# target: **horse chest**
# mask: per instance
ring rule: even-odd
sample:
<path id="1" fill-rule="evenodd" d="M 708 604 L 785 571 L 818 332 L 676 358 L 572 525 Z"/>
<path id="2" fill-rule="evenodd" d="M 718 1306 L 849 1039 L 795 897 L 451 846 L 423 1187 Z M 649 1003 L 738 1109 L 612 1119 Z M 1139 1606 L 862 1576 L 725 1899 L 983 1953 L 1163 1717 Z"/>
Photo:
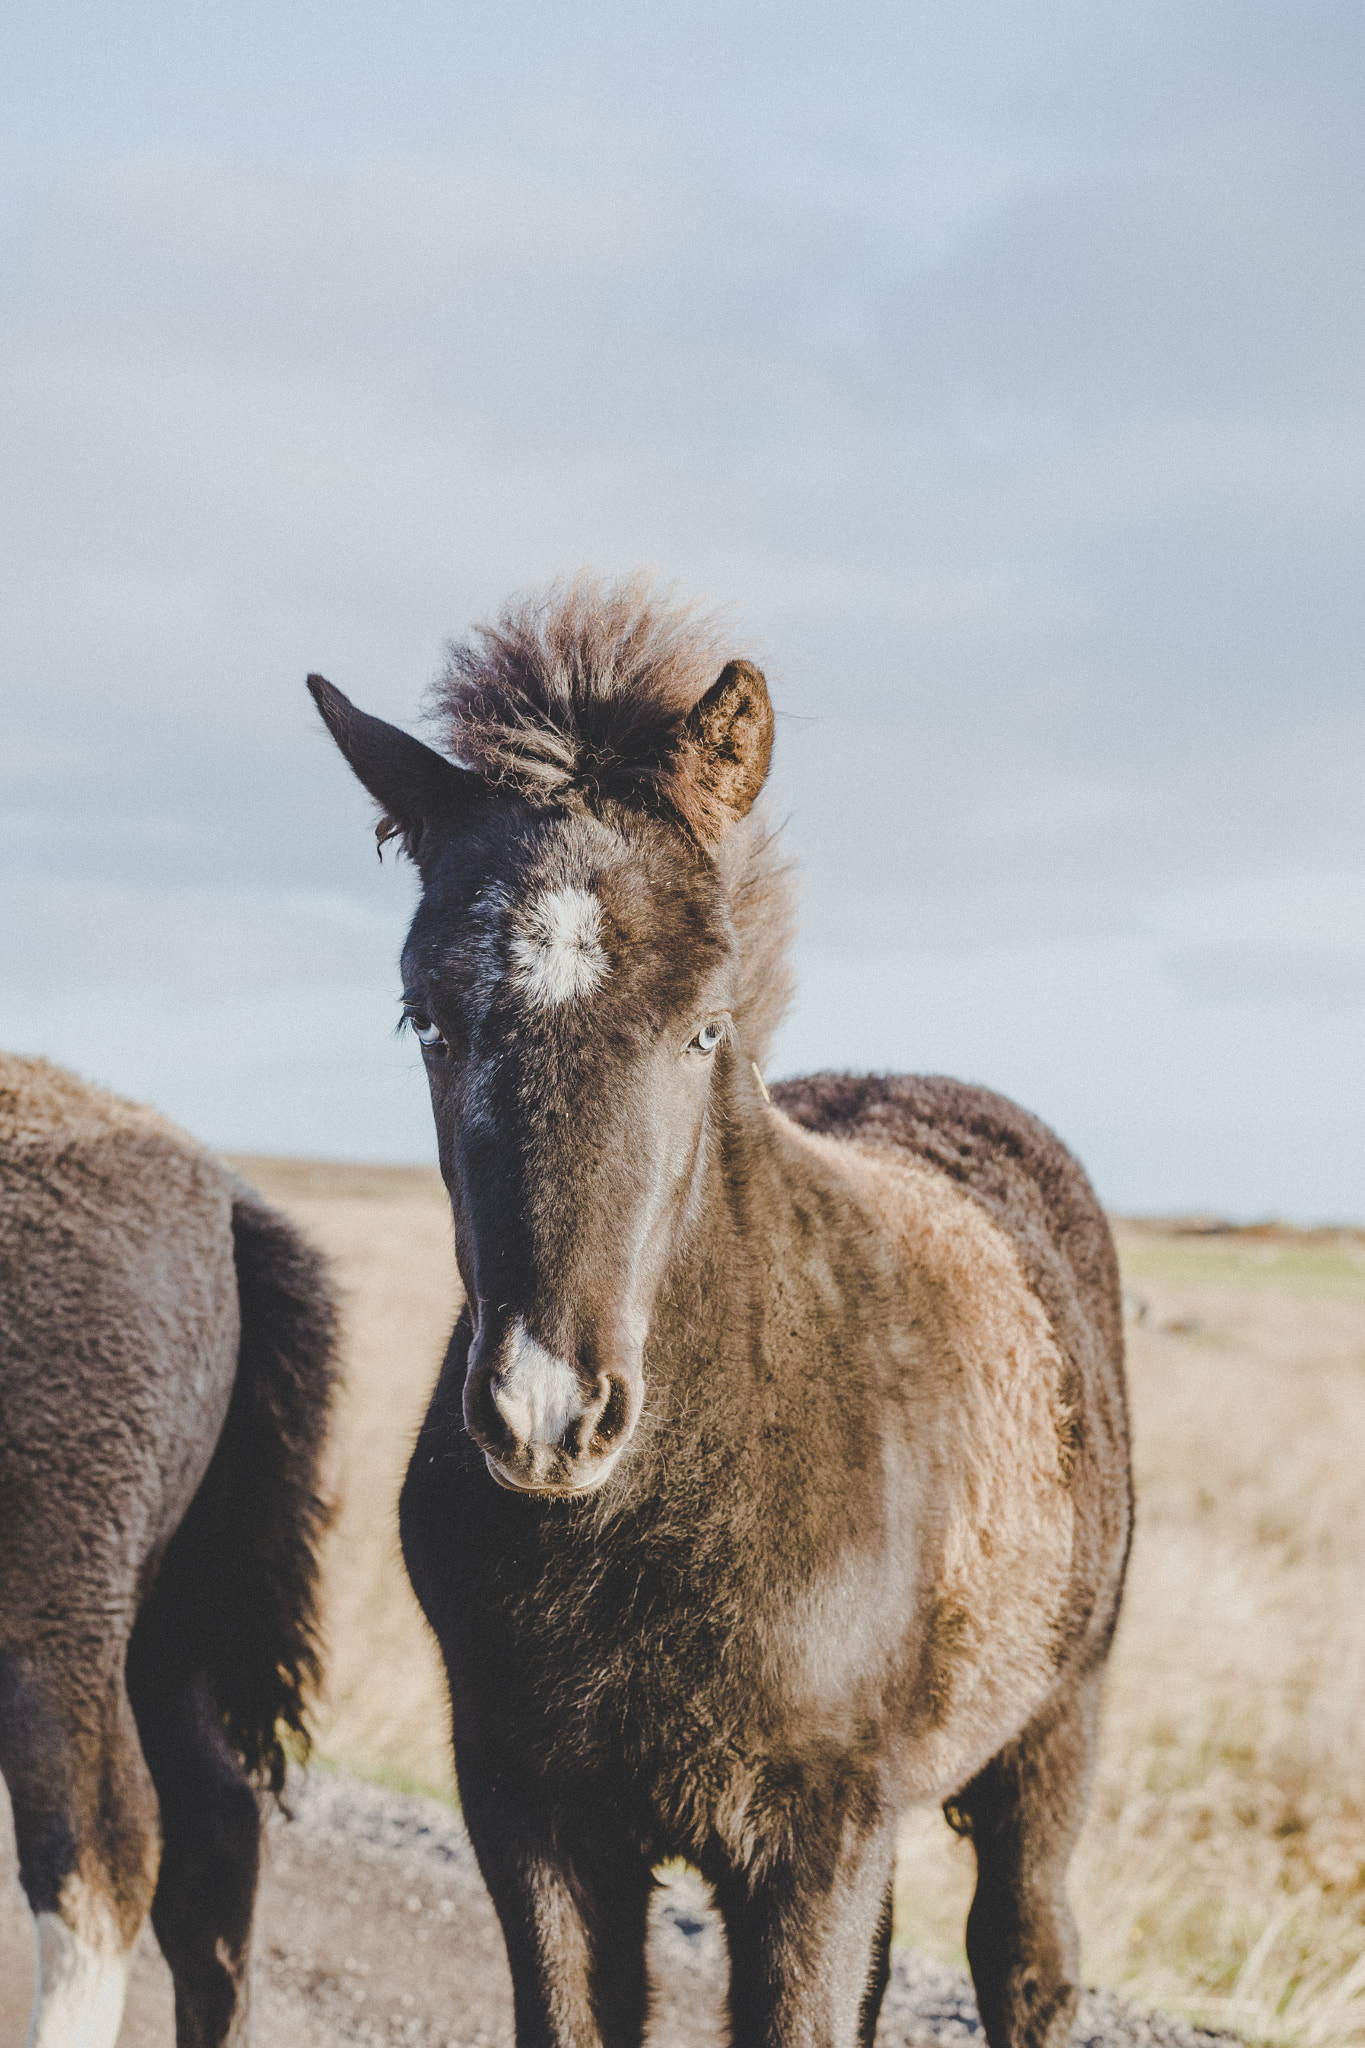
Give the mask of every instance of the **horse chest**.
<path id="1" fill-rule="evenodd" d="M 1071 1557 L 1071 1501 L 1057 1474 L 1049 1376 L 1018 1356 L 990 1370 L 952 1361 L 909 1403 L 884 1443 L 877 1484 L 814 1558 L 783 1557 L 784 1539 L 794 1552 L 800 1526 L 774 1535 L 762 1557 L 726 1541 L 659 1542 L 626 1526 L 599 1537 L 545 1517 L 533 1537 L 499 1532 L 497 1510 L 522 1511 L 476 1481 L 464 1558 L 440 1574 L 467 1621 L 447 1642 L 453 1688 L 471 1737 L 506 1745 L 553 1779 L 611 1777 L 687 1836 L 774 1795 L 770 1789 L 822 1783 L 833 1768 L 886 1771 L 902 1799 L 937 1800 L 952 1792 L 1010 1735 L 1053 1679 L 1056 1624 L 1065 1600 Z"/>
<path id="2" fill-rule="evenodd" d="M 553 1783 L 609 1780 L 681 1853 L 777 1796 L 827 1774 L 832 1758 L 846 1759 L 879 1746 L 888 1612 L 846 1596 L 861 1574 L 857 1565 L 821 1570 L 816 1594 L 804 1576 L 782 1585 L 741 1556 L 683 1550 L 662 1556 L 648 1542 L 610 1547 L 535 1542 L 461 1573 L 465 1627 L 447 1634 L 458 1713 L 470 1738 L 506 1752 Z M 903 1633 L 908 1591 L 884 1559 L 880 1574 L 903 1612 L 891 1631 Z"/>

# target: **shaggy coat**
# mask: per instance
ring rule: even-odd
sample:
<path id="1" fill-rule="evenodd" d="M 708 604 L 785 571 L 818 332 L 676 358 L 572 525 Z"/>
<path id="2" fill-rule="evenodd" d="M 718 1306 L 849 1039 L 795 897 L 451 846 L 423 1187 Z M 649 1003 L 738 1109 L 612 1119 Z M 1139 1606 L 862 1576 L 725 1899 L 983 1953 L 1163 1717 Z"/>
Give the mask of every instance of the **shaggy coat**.
<path id="1" fill-rule="evenodd" d="M 1083 1172 L 1051 1132 L 999 1097 L 949 1081 L 821 1076 L 765 1091 L 758 1069 L 786 992 L 787 878 L 756 809 L 774 733 L 764 678 L 746 661 L 719 662 L 714 635 L 640 590 L 579 585 L 516 608 L 452 657 L 435 705 L 453 761 L 361 712 L 318 677 L 311 684 L 331 731 L 420 871 L 423 891 L 403 955 L 404 1003 L 425 1055 L 466 1300 L 402 1492 L 404 1557 L 447 1664 L 461 1801 L 508 1942 L 520 2048 L 636 2048 L 647 2020 L 646 1909 L 654 1866 L 684 1856 L 712 1882 L 730 1942 L 732 2035 L 741 2048 L 848 2048 L 871 2041 L 886 1980 L 895 1823 L 907 1804 L 940 1801 L 978 1854 L 967 1944 L 991 2048 L 1061 2048 L 1076 2005 L 1076 1944 L 1063 1878 L 1085 1807 L 1100 1677 L 1117 1612 L 1131 1519 L 1119 1296 L 1112 1240 Z"/>
<path id="2" fill-rule="evenodd" d="M 333 1305 L 318 1258 L 235 1174 L 154 1112 L 108 1095 L 43 1062 L 0 1054 L 0 1765 L 13 1805 L 22 1883 L 35 1918 L 39 1957 L 33 2048 L 113 2048 L 133 1946 L 148 1909 L 174 1978 L 179 2048 L 245 2041 L 248 1946 L 260 1840 L 256 1787 L 281 1788 L 286 1735 L 305 1747 L 304 1699 L 317 1674 L 315 1616 L 316 1546 L 325 1520 L 317 1474 L 332 1382 Z"/>

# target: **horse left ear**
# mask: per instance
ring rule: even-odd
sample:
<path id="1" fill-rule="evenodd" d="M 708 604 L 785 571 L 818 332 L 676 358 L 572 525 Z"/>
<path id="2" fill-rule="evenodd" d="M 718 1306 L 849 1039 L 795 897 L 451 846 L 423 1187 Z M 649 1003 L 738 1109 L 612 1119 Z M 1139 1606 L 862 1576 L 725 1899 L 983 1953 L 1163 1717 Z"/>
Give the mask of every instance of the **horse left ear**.
<path id="1" fill-rule="evenodd" d="M 462 824 L 479 779 L 468 770 L 458 767 L 402 730 L 359 709 L 324 677 L 313 673 L 306 682 L 325 724 L 360 781 L 383 808 L 375 831 L 380 853 L 388 839 L 398 839 L 407 855 L 422 869 L 443 827 Z"/>
<path id="2" fill-rule="evenodd" d="M 770 764 L 774 735 L 774 714 L 763 674 L 746 660 L 732 660 L 693 709 L 684 723 L 677 766 L 680 806 L 703 843 L 714 847 L 751 808 L 765 781 Z"/>

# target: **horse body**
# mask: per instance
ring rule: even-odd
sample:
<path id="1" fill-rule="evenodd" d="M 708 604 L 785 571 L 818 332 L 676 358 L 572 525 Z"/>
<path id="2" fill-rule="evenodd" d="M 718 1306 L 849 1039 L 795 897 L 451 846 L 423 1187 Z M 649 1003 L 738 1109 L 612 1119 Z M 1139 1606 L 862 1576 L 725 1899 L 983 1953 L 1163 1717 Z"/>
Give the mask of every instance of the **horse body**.
<path id="1" fill-rule="evenodd" d="M 402 1522 L 424 1596 L 447 1617 L 454 1602 L 480 1638 L 459 1673 L 480 1699 L 470 1729 L 497 1728 L 509 1753 L 548 1773 L 603 1770 L 622 1731 L 686 1782 L 659 1792 L 659 1855 L 699 1855 L 689 1813 L 698 1743 L 756 1717 L 745 1756 L 785 1740 L 793 1769 L 803 1746 L 851 1751 L 859 1724 L 887 1731 L 876 1766 L 894 1803 L 946 1800 L 1017 1731 L 1082 1644 L 1124 1538 L 1124 1517 L 1087 1545 L 1073 1485 L 1077 1361 L 1063 1356 L 1009 1234 L 941 1172 L 806 1131 L 764 1110 L 773 1213 L 754 1231 L 756 1141 L 745 1145 L 746 1236 L 735 1245 L 728 1286 L 713 1241 L 696 1265 L 671 1271 L 645 1360 L 651 1395 L 623 1482 L 590 1514 L 552 1516 L 488 1488 L 484 1461 L 458 1417 L 472 1320 L 462 1318 L 411 1469 Z M 765 1369 L 771 1354 L 800 1349 L 800 1382 Z M 772 1091 L 804 1109 L 806 1083 Z M 549 1712 L 543 1678 L 552 1668 L 557 1689 Z M 951 1089 L 919 1084 L 932 1105 Z M 952 1091 L 990 1110 L 998 1099 Z"/>
<path id="2" fill-rule="evenodd" d="M 1059 1172 L 1070 1213 L 1031 1232 L 1043 1192 L 1018 1168 L 1012 1230 L 917 1151 L 807 1136 L 770 1109 L 759 1112 L 775 1181 L 765 1213 L 752 1143 L 743 1145 L 747 1227 L 727 1276 L 713 1241 L 693 1268 L 670 1272 L 645 1362 L 650 1398 L 626 1472 L 596 1507 L 552 1509 L 494 1488 L 460 1416 L 471 1323 L 462 1317 L 410 1469 L 400 1515 L 410 1574 L 448 1657 L 462 1795 L 496 1897 L 507 1895 L 506 1860 L 601 1861 L 611 1898 L 667 1858 L 688 1858 L 713 1882 L 734 1929 L 755 1888 L 788 1884 L 827 1903 L 844 1865 L 873 1864 L 875 1899 L 855 1891 L 853 1950 L 867 1966 L 870 1929 L 888 1884 L 895 1817 L 908 1805 L 953 1801 L 1041 1717 L 1070 1706 L 1085 1722 L 1113 1623 L 1127 1537 L 1127 1490 L 1109 1497 L 1097 1482 L 1124 1453 L 1124 1413 L 1114 1345 L 1083 1336 L 1117 1334 L 1117 1285 L 1104 1222 L 1074 1165 L 1041 1128 L 985 1092 L 911 1083 L 930 1132 L 951 1141 L 954 1109 L 981 1127 L 1009 1120 Z M 840 1987 L 831 1961 L 851 1940 L 843 1917 L 803 1930 L 819 1960 L 787 1989 L 819 2005 Z M 630 1916 L 590 1972 L 603 1984 L 639 1981 Z M 820 1083 L 773 1089 L 776 1106 L 819 1117 Z M 1048 1816 L 1069 1846 L 1085 1773 Z M 1062 1342 L 1030 1281 L 1027 1262 L 1049 1269 Z M 740 2040 L 800 2038 L 741 2008 Z M 800 1382 L 766 1368 L 797 1347 Z M 884 1083 L 862 1087 L 863 1109 L 886 1108 Z M 846 2020 L 862 1998 L 861 1979 L 843 1988 Z M 1067 1226 L 1080 1256 L 1074 1265 L 1057 1241 Z"/>
<path id="3" fill-rule="evenodd" d="M 113 1098 L 42 1062 L 0 1055 L 0 1767 L 12 1796 L 22 1881 L 35 1917 L 40 1969 L 31 2040 L 39 2048 L 102 2048 L 116 2040 L 133 1945 L 149 1908 L 176 1982 L 177 2034 L 182 2045 L 245 2039 L 247 1954 L 260 1832 L 252 1773 L 279 1777 L 278 1718 L 299 1727 L 301 1687 L 312 1677 L 313 1548 L 322 1523 L 314 1482 L 330 1387 L 331 1302 L 316 1260 L 233 1174 L 154 1112 Z"/>
<path id="4" fill-rule="evenodd" d="M 530 622 L 513 616 L 458 662 L 449 702 L 462 770 L 314 684 L 329 726 L 420 866 L 424 890 L 404 954 L 405 1002 L 424 1045 L 466 1299 L 405 1485 L 399 1515 L 408 1570 L 446 1658 L 462 1804 L 508 1942 L 521 2048 L 635 2048 L 648 2016 L 643 1929 L 653 1866 L 681 1854 L 710 1879 L 727 1926 L 735 2042 L 838 2048 L 870 2042 L 886 1977 L 895 1821 L 907 1803 L 940 1800 L 976 1846 L 979 1876 L 967 1942 L 992 2048 L 1059 2048 L 1075 2008 L 1077 1956 L 1062 1880 L 1084 1807 L 1099 1677 L 1117 1610 L 1130 1516 L 1117 1273 L 1105 1222 L 1080 1169 L 1051 1134 L 1000 1098 L 943 1081 L 817 1079 L 765 1094 L 755 1070 L 772 1017 L 780 881 L 751 805 L 766 771 L 772 717 L 758 672 L 734 662 L 704 691 L 687 654 L 613 594 L 571 595 Z"/>

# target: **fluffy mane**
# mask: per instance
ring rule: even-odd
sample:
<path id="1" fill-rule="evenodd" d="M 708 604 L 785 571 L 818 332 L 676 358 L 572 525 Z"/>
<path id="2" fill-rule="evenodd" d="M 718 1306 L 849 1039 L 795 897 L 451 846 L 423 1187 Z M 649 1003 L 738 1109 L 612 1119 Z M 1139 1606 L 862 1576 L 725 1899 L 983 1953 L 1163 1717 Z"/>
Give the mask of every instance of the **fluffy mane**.
<path id="1" fill-rule="evenodd" d="M 510 601 L 495 621 L 478 626 L 468 641 L 448 643 L 446 666 L 431 692 L 430 711 L 447 751 L 492 784 L 513 788 L 525 801 L 561 809 L 592 809 L 610 799 L 671 813 L 691 836 L 703 842 L 706 801 L 685 730 L 688 715 L 716 680 L 726 660 L 722 627 L 713 616 L 660 599 L 645 576 L 608 584 L 583 576 Z M 712 852 L 727 888 L 740 943 L 741 983 L 735 1018 L 747 1051 L 761 1062 L 793 990 L 788 954 L 794 926 L 793 875 L 759 806 L 726 833 Z"/>

